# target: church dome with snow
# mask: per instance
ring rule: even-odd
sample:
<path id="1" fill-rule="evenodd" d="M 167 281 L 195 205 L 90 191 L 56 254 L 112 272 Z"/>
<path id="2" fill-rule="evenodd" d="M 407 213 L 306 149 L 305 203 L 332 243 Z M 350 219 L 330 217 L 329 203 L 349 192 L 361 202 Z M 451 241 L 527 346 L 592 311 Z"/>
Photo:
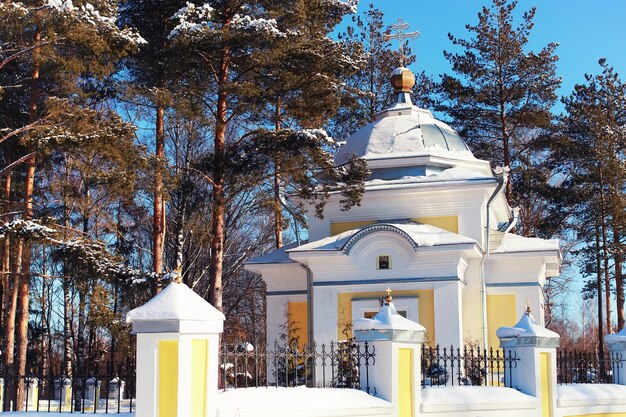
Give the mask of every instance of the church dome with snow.
<path id="1" fill-rule="evenodd" d="M 472 156 L 466 144 L 456 132 L 446 124 L 435 119 L 430 111 L 413 107 L 407 107 L 399 109 L 387 109 L 379 119 L 363 127 L 353 134 L 338 151 L 335 162 L 339 165 L 347 163 L 355 155 L 366 160 L 397 158 L 435 154 L 439 156 L 446 156 L 467 158 Z"/>
<path id="2" fill-rule="evenodd" d="M 360 129 L 348 138 L 347 142 L 338 150 L 335 160 L 336 164 L 340 165 L 348 163 L 353 156 L 363 158 L 371 165 L 370 161 L 414 157 L 432 155 L 457 159 L 474 159 L 473 155 L 458 133 L 446 124 L 434 118 L 430 111 L 416 107 L 412 104 L 409 94 L 414 84 L 414 78 L 409 70 L 405 68 L 397 68 L 392 76 L 391 81 L 395 89 L 395 105 L 377 114 L 376 120 Z M 405 77 L 401 80 L 396 80 L 401 76 Z"/>

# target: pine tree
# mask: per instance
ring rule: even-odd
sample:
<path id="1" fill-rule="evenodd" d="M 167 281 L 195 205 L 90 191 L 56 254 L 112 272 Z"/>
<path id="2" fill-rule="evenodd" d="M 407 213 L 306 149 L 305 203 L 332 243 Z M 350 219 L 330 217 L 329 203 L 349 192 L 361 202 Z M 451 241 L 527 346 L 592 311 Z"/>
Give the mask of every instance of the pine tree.
<path id="1" fill-rule="evenodd" d="M 64 2 L 58 1 L 4 2 L 0 7 L 0 16 L 6 24 L 0 30 L 0 42 L 3 46 L 0 86 L 13 85 L 16 90 L 2 96 L 2 107 L 11 109 L 7 116 L 2 118 L 1 125 L 5 133 L 2 140 L 19 139 L 6 144 L 9 148 L 7 154 L 20 154 L 4 171 L 21 168 L 20 163 L 25 165 L 23 192 L 21 196 L 23 204 L 23 219 L 28 222 L 34 218 L 35 177 L 38 157 L 42 156 L 43 150 L 38 142 L 29 141 L 27 135 L 32 133 L 33 127 L 46 126 L 49 115 L 45 112 L 54 106 L 47 103 L 54 97 L 71 97 L 78 102 L 86 97 L 77 85 L 88 85 L 89 81 L 104 77 L 113 70 L 116 59 L 131 50 L 141 40 L 133 32 L 118 27 L 114 16 L 116 4 L 103 0 L 94 6 L 87 3 L 77 7 L 69 0 Z M 12 267 L 14 274 L 11 299 L 18 302 L 11 303 L 8 314 L 5 363 L 13 375 L 24 375 L 28 340 L 29 297 L 31 266 L 31 248 L 24 239 L 18 238 L 15 245 L 15 263 Z M 14 400 L 19 410 L 23 402 L 24 386 L 23 380 L 18 382 L 16 394 L 6 395 L 7 401 Z M 17 347 L 16 364 L 14 358 L 13 336 L 16 332 Z M 29 81 L 22 84 L 15 83 L 16 76 Z M 16 313 L 20 313 L 15 328 L 11 321 L 16 321 Z"/>
<path id="2" fill-rule="evenodd" d="M 152 241 L 152 268 L 157 277 L 165 272 L 163 267 L 166 233 L 166 187 L 167 167 L 165 146 L 166 142 L 166 118 L 167 112 L 177 100 L 178 82 L 185 67 L 185 62 L 196 60 L 191 56 L 181 56 L 171 45 L 172 40 L 169 34 L 177 24 L 173 16 L 186 2 L 182 0 L 166 1 L 123 0 L 121 10 L 121 22 L 136 29 L 146 42 L 137 53 L 124 60 L 124 68 L 128 71 L 126 97 L 135 100 L 142 106 L 149 107 L 154 113 L 154 128 L 155 132 L 154 149 L 153 210 Z M 156 280 L 152 286 L 152 294 L 156 293 L 159 284 Z"/>
<path id="3" fill-rule="evenodd" d="M 336 42 L 328 37 L 329 28 L 336 26 L 347 12 L 355 12 L 353 4 L 321 0 L 323 1 L 291 2 L 289 13 L 277 10 L 272 14 L 280 27 L 286 27 L 299 36 L 286 36 L 276 39 L 276 46 L 269 52 L 273 57 L 263 69 L 263 76 L 256 78 L 262 93 L 254 97 L 248 97 L 256 103 L 250 115 L 258 125 L 274 128 L 275 134 L 284 129 L 293 130 L 298 127 L 311 128 L 325 125 L 331 116 L 335 115 L 341 103 L 340 97 L 343 93 L 343 81 L 355 73 L 362 58 L 361 53 L 348 47 L 347 42 Z M 283 206 L 288 203 L 284 197 L 284 189 L 288 187 L 281 175 L 281 161 L 275 160 L 273 164 L 274 175 L 272 187 L 273 195 L 271 206 L 273 211 L 275 243 L 277 248 L 282 246 L 283 216 Z M 297 222 L 299 217 L 292 204 L 287 210 L 293 218 L 292 222 Z"/>
<path id="4" fill-rule="evenodd" d="M 586 244 L 589 269 L 598 275 L 593 285 L 599 301 L 603 296 L 601 286 L 603 280 L 606 314 L 606 330 L 610 332 L 612 327 L 610 300 L 612 286 L 611 279 L 611 268 L 615 287 L 618 329 L 623 329 L 625 320 L 624 311 L 623 259 L 624 219 L 624 188 L 626 184 L 626 171 L 624 167 L 626 144 L 626 85 L 604 59 L 600 59 L 602 73 L 595 75 L 585 74 L 586 83 L 576 85 L 572 94 L 563 99 L 567 113 L 562 122 L 563 139 L 554 144 L 554 158 L 562 161 L 567 180 L 563 186 L 578 199 L 572 208 L 579 239 Z"/>
<path id="5" fill-rule="evenodd" d="M 534 26 L 535 6 L 522 14 L 520 23 L 515 27 L 515 9 L 518 1 L 493 0 L 492 7 L 483 7 L 478 14 L 478 23 L 465 26 L 472 35 L 468 40 L 448 35 L 454 45 L 461 48 L 462 52 L 458 53 L 446 51 L 444 55 L 452 66 L 453 74 L 443 74 L 441 83 L 443 102 L 441 108 L 450 118 L 452 123 L 466 139 L 477 156 L 511 168 L 511 178 L 507 186 L 506 194 L 509 201 L 521 206 L 522 230 L 527 234 L 542 233 L 540 227 L 541 219 L 532 219 L 532 213 L 541 212 L 544 216 L 546 210 L 541 210 L 542 204 L 541 187 L 548 178 L 537 177 L 549 167 L 540 166 L 545 157 L 544 136 L 551 132 L 553 116 L 550 110 L 557 98 L 556 91 L 562 81 L 556 74 L 556 43 L 550 43 L 537 52 L 528 51 L 528 40 Z"/>
<path id="6" fill-rule="evenodd" d="M 237 3 L 217 1 L 198 6 L 189 3 L 175 14 L 178 24 L 169 35 L 176 40 L 178 48 L 187 48 L 200 59 L 195 78 L 203 81 L 201 102 L 214 122 L 213 148 L 211 157 L 207 159 L 201 168 L 204 178 L 211 186 L 212 193 L 210 285 L 209 300 L 215 307 L 222 309 L 223 271 L 226 209 L 230 199 L 237 195 L 236 190 L 249 189 L 256 183 L 255 178 L 266 179 L 265 175 L 258 177 L 240 167 L 255 167 L 248 162 L 272 154 L 271 161 L 283 156 L 290 157 L 289 153 L 280 154 L 275 145 L 290 146 L 289 142 L 284 140 L 268 141 L 268 132 L 256 129 L 253 134 L 245 134 L 238 139 L 232 123 L 249 113 L 251 103 L 255 103 L 263 93 L 261 80 L 268 76 L 268 69 L 275 68 L 275 53 L 290 40 L 302 44 L 298 39 L 308 36 L 307 32 L 296 30 L 273 16 L 286 15 L 285 10 L 291 10 L 293 2 L 272 2 L 250 1 Z M 299 163 L 300 174 L 293 176 L 302 181 L 306 180 L 309 166 L 320 165 L 327 174 L 332 168 L 327 163 L 332 160 L 327 153 L 320 153 L 320 147 L 326 142 L 326 135 L 321 133 L 303 137 L 308 143 L 301 143 L 292 161 Z M 319 3 L 326 5 L 328 12 L 326 32 L 332 29 L 331 13 L 341 16 L 353 8 L 350 4 L 332 0 L 324 0 Z M 323 42 L 312 46 L 332 51 L 339 46 L 325 37 Z M 317 196 L 313 185 L 309 179 L 306 189 L 302 188 L 307 199 Z M 293 132 L 285 132 L 281 130 L 275 133 L 277 138 L 294 138 Z M 352 66 L 351 60 L 340 60 L 339 64 Z M 264 163 L 262 171 L 266 173 L 272 166 Z M 244 144 L 253 144 L 243 152 Z M 283 164 L 280 173 L 284 176 L 285 168 Z M 312 152 L 305 157 L 302 152 Z M 330 191 L 326 189 L 320 192 L 326 194 Z"/>

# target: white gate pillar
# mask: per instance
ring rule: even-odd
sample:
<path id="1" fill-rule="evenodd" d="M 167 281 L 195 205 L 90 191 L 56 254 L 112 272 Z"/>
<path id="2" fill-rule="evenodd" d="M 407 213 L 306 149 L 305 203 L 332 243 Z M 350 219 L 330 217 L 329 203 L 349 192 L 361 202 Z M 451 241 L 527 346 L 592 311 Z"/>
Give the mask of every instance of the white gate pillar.
<path id="1" fill-rule="evenodd" d="M 512 386 L 524 393 L 537 398 L 538 404 L 535 416 L 543 416 L 556 415 L 556 387 L 557 383 L 556 368 L 556 349 L 559 345 L 560 337 L 557 333 L 547 329 L 537 323 L 531 313 L 530 306 L 514 327 L 502 327 L 497 330 L 497 335 L 500 340 L 500 347 L 511 351 L 519 360 L 517 367 L 511 369 L 511 376 Z"/>
<path id="2" fill-rule="evenodd" d="M 605 340 L 611 353 L 611 359 L 613 383 L 622 385 L 626 385 L 626 367 L 622 366 L 624 360 L 626 360 L 626 327 L 616 334 L 610 334 L 605 336 Z"/>
<path id="3" fill-rule="evenodd" d="M 407 319 L 398 314 L 392 301 L 391 292 L 388 288 L 386 301 L 376 316 L 372 319 L 360 318 L 354 321 L 353 328 L 357 342 L 366 342 L 374 347 L 374 363 L 370 363 L 366 372 L 364 360 L 360 365 L 361 388 L 365 388 L 368 384 L 375 392 L 370 392 L 376 396 L 392 403 L 394 407 L 394 417 L 418 417 L 421 403 L 421 376 L 420 371 L 421 347 L 424 340 L 425 328 L 416 322 Z"/>
<path id="4" fill-rule="evenodd" d="M 146 304 L 127 313 L 127 321 L 132 322 L 133 332 L 137 334 L 137 367 L 136 374 L 137 388 L 136 417 L 213 417 L 216 413 L 217 387 L 218 378 L 219 336 L 223 330 L 224 315 L 177 279 Z"/>

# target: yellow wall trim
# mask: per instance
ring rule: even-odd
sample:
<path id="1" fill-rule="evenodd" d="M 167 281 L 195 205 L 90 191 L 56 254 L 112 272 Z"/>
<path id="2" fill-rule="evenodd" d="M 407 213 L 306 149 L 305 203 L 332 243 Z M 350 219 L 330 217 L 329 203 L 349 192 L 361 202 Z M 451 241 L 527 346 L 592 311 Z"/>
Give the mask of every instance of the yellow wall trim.
<path id="1" fill-rule="evenodd" d="M 207 357 L 208 351 L 208 340 L 192 340 L 192 376 L 191 387 L 192 391 L 191 396 L 191 417 L 206 417 L 207 381 L 208 363 Z"/>
<path id="2" fill-rule="evenodd" d="M 496 334 L 498 328 L 506 326 L 513 326 L 517 323 L 516 304 L 516 297 L 513 293 L 506 295 L 487 295 L 487 313 L 488 335 L 488 342 L 490 347 L 499 348 L 499 339 Z"/>
<path id="3" fill-rule="evenodd" d="M 540 352 L 540 380 L 542 397 L 542 417 L 553 417 L 552 402 L 551 375 L 551 354 L 547 352 Z"/>
<path id="4" fill-rule="evenodd" d="M 346 231 L 363 227 L 376 222 L 373 220 L 366 220 L 364 221 L 343 222 L 331 223 L 330 228 L 330 235 L 333 236 Z"/>
<path id="5" fill-rule="evenodd" d="M 158 393 L 158 408 L 159 412 L 158 417 L 177 417 L 178 387 L 178 341 L 173 341 L 167 340 L 158 342 L 158 362 L 159 370 Z"/>
<path id="6" fill-rule="evenodd" d="M 431 225 L 454 233 L 458 233 L 458 216 L 435 216 L 433 217 L 424 217 L 411 219 L 417 222 Z M 333 236 L 346 231 L 363 227 L 374 223 L 379 220 L 372 219 L 370 220 L 343 222 L 335 222 L 330 224 L 330 235 Z"/>
<path id="7" fill-rule="evenodd" d="M 413 417 L 414 405 L 414 378 L 413 371 L 414 367 L 413 356 L 413 349 L 407 348 L 399 348 L 398 351 L 398 405 L 398 417 Z"/>
<path id="8" fill-rule="evenodd" d="M 432 345 L 435 341 L 434 297 L 434 290 L 404 290 L 392 292 L 394 296 L 414 296 L 418 298 L 418 321 L 426 330 L 426 342 Z M 337 295 L 338 305 L 338 328 L 337 330 L 338 340 L 348 339 L 352 337 L 352 298 L 368 298 L 381 297 L 385 294 L 377 292 L 341 293 Z"/>
<path id="9" fill-rule="evenodd" d="M 458 216 L 436 216 L 434 217 L 429 217 L 415 218 L 411 220 L 413 220 L 422 223 L 431 225 L 453 233 L 458 233 Z"/>
<path id="10" fill-rule="evenodd" d="M 302 347 L 308 343 L 308 315 L 307 302 L 288 302 L 288 329 L 289 333 L 288 338 L 290 343 L 293 339 L 297 339 L 300 347 Z"/>

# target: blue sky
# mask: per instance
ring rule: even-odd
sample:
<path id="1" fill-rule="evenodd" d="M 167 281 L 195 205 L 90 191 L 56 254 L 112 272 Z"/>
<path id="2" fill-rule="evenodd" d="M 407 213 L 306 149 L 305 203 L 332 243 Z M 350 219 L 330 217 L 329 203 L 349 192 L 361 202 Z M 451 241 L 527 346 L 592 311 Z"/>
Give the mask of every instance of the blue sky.
<path id="1" fill-rule="evenodd" d="M 524 11 L 535 5 L 537 9 L 534 28 L 529 41 L 529 47 L 533 50 L 538 50 L 550 42 L 559 42 L 557 53 L 560 58 L 558 65 L 558 74 L 564 78 L 559 95 L 569 95 L 575 84 L 584 82 L 584 73 L 599 73 L 598 58 L 605 57 L 610 65 L 614 66 L 623 79 L 626 78 L 626 0 L 597 0 L 593 1 L 571 0 L 540 0 L 534 1 L 520 0 L 516 9 L 515 16 L 520 17 Z M 421 33 L 421 37 L 410 44 L 417 57 L 417 62 L 411 67 L 415 71 L 425 71 L 437 79 L 440 74 L 450 71 L 450 67 L 443 56 L 443 50 L 453 50 L 452 45 L 447 36 L 449 32 L 458 37 L 467 37 L 466 24 L 477 22 L 477 14 L 483 5 L 490 5 L 492 0 L 381 0 L 369 1 L 361 0 L 358 7 L 359 11 L 365 10 L 371 2 L 385 14 L 385 23 L 390 24 L 395 23 L 399 17 L 410 24 L 410 31 L 417 30 Z M 555 110 L 560 111 L 562 106 L 557 106 Z"/>

